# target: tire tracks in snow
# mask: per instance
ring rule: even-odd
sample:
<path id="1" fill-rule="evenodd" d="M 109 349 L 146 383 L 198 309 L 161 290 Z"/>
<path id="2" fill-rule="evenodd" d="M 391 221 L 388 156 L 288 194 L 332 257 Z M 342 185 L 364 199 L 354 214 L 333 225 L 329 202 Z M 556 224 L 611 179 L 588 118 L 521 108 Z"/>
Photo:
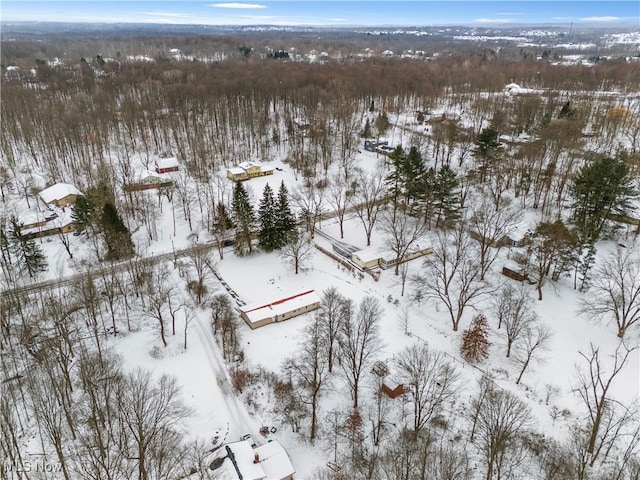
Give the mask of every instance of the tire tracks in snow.
<path id="1" fill-rule="evenodd" d="M 219 348 L 215 340 L 211 331 L 202 315 L 196 315 L 195 329 L 197 333 L 198 339 L 206 353 L 208 362 L 214 375 L 228 414 L 229 430 L 229 438 L 233 440 L 240 440 L 240 436 L 246 433 L 251 433 L 256 441 L 260 440 L 259 430 L 242 402 L 235 394 L 223 359 Z"/>

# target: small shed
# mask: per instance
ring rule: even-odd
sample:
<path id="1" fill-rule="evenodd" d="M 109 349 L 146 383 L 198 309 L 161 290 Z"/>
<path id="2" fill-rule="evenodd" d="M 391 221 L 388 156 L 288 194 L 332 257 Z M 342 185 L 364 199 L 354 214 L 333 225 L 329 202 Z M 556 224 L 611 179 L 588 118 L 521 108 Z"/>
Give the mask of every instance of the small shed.
<path id="1" fill-rule="evenodd" d="M 64 207 L 75 203 L 76 198 L 83 195 L 74 185 L 63 183 L 57 183 L 41 191 L 39 194 L 40 199 L 46 204 L 51 205 L 55 205 L 60 207 Z"/>
<path id="2" fill-rule="evenodd" d="M 398 382 L 392 377 L 385 377 L 382 383 L 381 390 L 391 398 L 396 398 L 404 393 L 404 385 Z"/>
<path id="3" fill-rule="evenodd" d="M 502 270 L 502 274 L 514 280 L 522 282 L 524 281 L 528 281 L 528 276 L 515 270 L 508 267 L 504 266 Z"/>

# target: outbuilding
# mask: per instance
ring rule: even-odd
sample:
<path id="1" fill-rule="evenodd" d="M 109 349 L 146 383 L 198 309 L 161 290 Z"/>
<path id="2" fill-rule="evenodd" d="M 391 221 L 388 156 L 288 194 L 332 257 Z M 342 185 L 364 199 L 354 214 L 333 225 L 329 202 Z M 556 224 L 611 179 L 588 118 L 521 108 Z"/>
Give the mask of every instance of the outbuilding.
<path id="1" fill-rule="evenodd" d="M 250 328 L 255 329 L 271 323 L 284 321 L 314 310 L 320 307 L 321 300 L 317 293 L 313 290 L 307 290 L 267 303 L 260 302 L 240 307 L 241 316 Z"/>

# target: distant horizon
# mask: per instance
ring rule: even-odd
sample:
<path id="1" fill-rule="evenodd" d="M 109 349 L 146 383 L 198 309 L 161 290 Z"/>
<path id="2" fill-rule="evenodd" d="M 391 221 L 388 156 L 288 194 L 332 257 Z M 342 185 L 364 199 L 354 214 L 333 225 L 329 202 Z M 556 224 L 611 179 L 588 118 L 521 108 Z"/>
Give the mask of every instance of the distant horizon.
<path id="1" fill-rule="evenodd" d="M 440 27 L 455 26 L 476 27 L 561 26 L 573 24 L 577 27 L 627 27 L 640 29 L 640 2 L 623 0 L 587 1 L 565 0 L 558 1 L 542 0 L 483 1 L 479 0 L 367 1 L 352 0 L 340 2 L 331 0 L 267 1 L 226 2 L 216 1 L 139 0 L 135 1 L 111 0 L 74 0 L 57 1 L 27 0 L 3 0 L 0 5 L 0 19 L 1 23 L 94 24 L 132 24 L 234 27 L 266 26 L 283 27 L 355 28 L 372 27 Z"/>

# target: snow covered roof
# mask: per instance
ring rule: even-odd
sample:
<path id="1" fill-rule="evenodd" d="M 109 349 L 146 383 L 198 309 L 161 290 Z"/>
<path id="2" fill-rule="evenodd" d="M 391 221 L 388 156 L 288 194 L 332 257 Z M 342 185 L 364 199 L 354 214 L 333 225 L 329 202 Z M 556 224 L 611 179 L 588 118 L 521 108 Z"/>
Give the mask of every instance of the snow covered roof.
<path id="1" fill-rule="evenodd" d="M 157 173 L 156 171 L 145 169 L 147 168 L 142 168 L 134 171 L 133 176 L 133 181 L 143 183 L 143 182 L 164 181 L 171 180 L 171 176 L 170 173 Z"/>
<path id="2" fill-rule="evenodd" d="M 243 480 L 262 480 L 266 478 L 265 473 L 260 463 L 253 463 L 254 459 L 254 451 L 251 445 L 248 441 L 244 440 L 226 445 L 227 447 L 233 453 L 236 465 Z"/>
<path id="3" fill-rule="evenodd" d="M 248 161 L 240 164 L 234 167 L 227 169 L 227 171 L 236 174 L 240 174 L 246 171 L 251 168 L 258 168 L 262 172 L 270 172 L 274 170 L 274 167 L 254 162 Z"/>
<path id="4" fill-rule="evenodd" d="M 83 195 L 75 186 L 65 183 L 57 183 L 43 190 L 39 194 L 40 198 L 46 203 L 50 203 L 61 199 L 66 197 L 70 195 Z"/>
<path id="5" fill-rule="evenodd" d="M 238 167 L 243 169 L 244 170 L 245 170 L 252 167 L 259 167 L 261 166 L 257 163 L 251 162 L 252 161 L 248 161 L 239 164 Z"/>
<path id="6" fill-rule="evenodd" d="M 285 450 L 277 440 L 273 440 L 265 444 L 256 448 L 254 452 L 258 453 L 260 463 L 268 480 L 280 480 L 294 474 L 295 470 Z"/>
<path id="7" fill-rule="evenodd" d="M 234 464 L 230 460 L 223 463 L 225 467 L 222 478 L 229 479 L 238 478 L 238 471 L 244 480 L 281 480 L 294 474 L 295 470 L 285 450 L 277 440 L 273 440 L 263 445 L 253 449 L 248 441 L 242 441 L 228 444 L 227 447 L 232 452 L 237 470 L 232 465 Z M 258 455 L 258 463 L 254 463 L 255 455 Z"/>
<path id="8" fill-rule="evenodd" d="M 52 210 L 47 210 L 43 211 L 29 211 L 21 213 L 18 217 L 18 222 L 25 226 L 29 226 L 48 221 L 53 219 L 57 217 L 58 213 Z"/>
<path id="9" fill-rule="evenodd" d="M 157 168 L 162 169 L 170 168 L 179 166 L 179 164 L 176 158 L 172 157 L 173 158 L 165 158 L 157 160 L 156 164 Z"/>
<path id="10" fill-rule="evenodd" d="M 321 299 L 314 290 L 309 290 L 303 292 L 291 295 L 269 303 L 256 303 L 240 307 L 241 312 L 253 323 L 258 322 L 266 318 L 270 318 L 310 306 L 316 303 L 320 303 Z"/>
<path id="11" fill-rule="evenodd" d="M 352 256 L 357 256 L 362 262 L 366 263 L 380 259 L 384 258 L 387 252 L 378 248 L 372 247 L 374 248 L 368 248 L 354 252 Z"/>

